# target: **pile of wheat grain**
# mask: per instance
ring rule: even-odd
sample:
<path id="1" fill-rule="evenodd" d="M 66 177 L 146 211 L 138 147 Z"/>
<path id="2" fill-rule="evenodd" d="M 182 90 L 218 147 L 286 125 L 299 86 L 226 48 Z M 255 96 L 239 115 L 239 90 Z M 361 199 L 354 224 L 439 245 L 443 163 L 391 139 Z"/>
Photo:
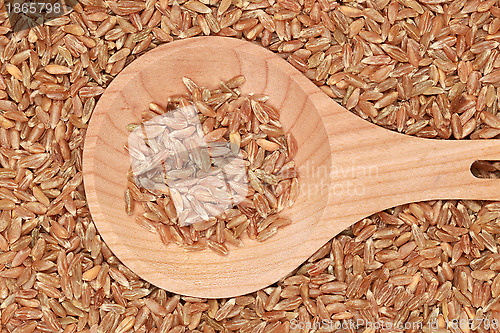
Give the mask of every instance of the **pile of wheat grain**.
<path id="1" fill-rule="evenodd" d="M 140 1 L 113 1 L 81 0 L 72 13 L 35 28 L 12 34 L 5 11 L 0 16 L 0 301 L 1 332 L 170 332 L 203 331 L 278 332 L 297 331 L 297 322 L 314 324 L 326 318 L 336 325 L 354 318 L 374 319 L 383 322 L 439 322 L 441 328 L 421 331 L 444 332 L 496 332 L 491 324 L 500 318 L 499 237 L 500 203 L 438 201 L 401 206 L 365 219 L 336 237 L 293 274 L 272 287 L 235 299 L 207 300 L 172 295 L 139 279 L 118 261 L 100 239 L 87 209 L 81 174 L 82 144 L 93 107 L 107 85 L 128 63 L 147 50 L 176 39 L 209 34 L 252 40 L 281 55 L 334 99 L 369 121 L 407 134 L 425 137 L 467 139 L 498 138 L 500 134 L 498 107 L 500 92 L 500 4 L 497 0 L 353 1 L 304 0 Z M 483 163 L 476 172 L 498 178 L 499 164 Z M 442 329 L 452 320 L 474 321 L 469 327 Z M 364 328 L 344 328 L 337 332 L 374 332 Z"/>
<path id="2" fill-rule="evenodd" d="M 199 251 L 207 248 L 220 255 L 228 255 L 229 246 L 242 246 L 241 236 L 245 235 L 258 241 L 265 241 L 277 233 L 279 229 L 291 223 L 290 219 L 280 217 L 279 213 L 285 208 L 293 206 L 298 194 L 298 175 L 293 158 L 297 151 L 297 143 L 291 133 L 285 133 L 279 120 L 280 112 L 267 104 L 267 95 L 242 95 L 238 88 L 246 79 L 241 75 L 228 81 L 220 83 L 220 87 L 211 90 L 200 86 L 188 78 L 183 78 L 188 94 L 181 96 L 170 97 L 164 107 L 154 103 L 150 103 L 150 110 L 142 113 L 141 122 L 127 125 L 131 132 L 127 147 L 132 164 L 129 174 L 128 187 L 125 192 L 125 208 L 129 216 L 133 214 L 136 203 L 142 205 L 144 213 L 136 217 L 136 221 L 147 230 L 158 234 L 164 245 L 174 243 L 190 251 Z"/>

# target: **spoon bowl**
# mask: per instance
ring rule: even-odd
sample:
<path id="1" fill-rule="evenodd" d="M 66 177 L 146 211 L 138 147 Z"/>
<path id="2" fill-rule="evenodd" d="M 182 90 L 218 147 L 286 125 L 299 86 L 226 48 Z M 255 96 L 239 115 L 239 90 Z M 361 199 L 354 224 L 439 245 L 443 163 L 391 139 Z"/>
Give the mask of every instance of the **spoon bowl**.
<path id="1" fill-rule="evenodd" d="M 128 267 L 142 278 L 155 285 L 175 293 L 197 297 L 220 298 L 246 294 L 270 285 L 291 272 L 334 236 L 359 220 L 384 209 L 411 202 L 438 199 L 467 199 L 500 200 L 500 180 L 476 179 L 469 170 L 475 160 L 500 160 L 500 140 L 462 141 L 431 140 L 412 137 L 389 131 L 363 120 L 337 104 L 301 73 L 275 54 L 253 43 L 222 37 L 200 37 L 165 44 L 143 55 L 128 66 L 114 79 L 100 99 L 91 118 L 85 141 L 83 161 L 85 190 L 91 214 L 101 236 L 113 253 Z M 283 128 L 295 136 L 299 149 L 294 159 L 299 171 L 299 197 L 294 205 L 279 214 L 292 219 L 292 223 L 264 242 L 245 239 L 241 247 L 231 247 L 228 256 L 220 256 L 210 251 L 188 252 L 173 244 L 166 247 L 157 236 L 146 231 L 125 213 L 123 194 L 126 188 L 130 160 L 124 146 L 130 133 L 126 129 L 127 124 L 138 121 L 151 102 L 165 105 L 168 96 L 186 92 L 182 82 L 184 75 L 203 86 L 211 87 L 238 75 L 246 76 L 241 92 L 269 95 L 268 103 L 280 111 Z"/>

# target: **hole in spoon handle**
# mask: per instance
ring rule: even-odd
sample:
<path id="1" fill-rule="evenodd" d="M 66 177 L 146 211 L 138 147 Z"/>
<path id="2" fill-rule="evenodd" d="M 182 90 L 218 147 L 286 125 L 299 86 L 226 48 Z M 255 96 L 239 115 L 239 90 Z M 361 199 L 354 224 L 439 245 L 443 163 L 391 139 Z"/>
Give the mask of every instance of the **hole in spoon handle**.
<path id="1" fill-rule="evenodd" d="M 471 166 L 470 170 L 473 175 L 477 178 L 482 179 L 500 179 L 500 160 L 476 160 Z"/>
<path id="2" fill-rule="evenodd" d="M 452 144 L 460 145 L 460 149 L 462 157 L 467 159 L 466 169 L 456 174 L 456 182 L 463 182 L 458 178 L 463 178 L 464 187 L 458 189 L 462 199 L 491 200 L 496 201 L 500 200 L 500 140 L 496 139 L 490 139 L 488 140 L 480 140 L 452 141 Z M 460 159 L 459 155 L 456 160 Z"/>

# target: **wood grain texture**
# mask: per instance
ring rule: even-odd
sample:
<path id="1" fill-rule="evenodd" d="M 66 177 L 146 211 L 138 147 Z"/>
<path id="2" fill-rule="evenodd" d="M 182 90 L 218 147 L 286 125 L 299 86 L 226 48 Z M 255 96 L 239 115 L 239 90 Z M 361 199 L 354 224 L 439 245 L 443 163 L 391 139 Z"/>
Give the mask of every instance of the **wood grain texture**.
<path id="1" fill-rule="evenodd" d="M 130 65 L 110 84 L 95 108 L 86 137 L 84 153 L 84 183 L 91 214 L 103 239 L 118 258 L 138 275 L 157 286 L 179 294 L 203 297 L 227 297 L 249 293 L 273 283 L 296 268 L 327 241 L 353 223 L 378 211 L 409 202 L 437 199 L 473 199 L 500 200 L 500 184 L 498 180 L 476 179 L 469 170 L 474 160 L 500 160 L 500 140 L 468 141 L 442 141 L 414 138 L 389 131 L 365 121 L 335 103 L 299 72 L 276 55 L 252 43 L 223 37 L 201 37 L 166 44 L 148 52 Z M 181 80 L 184 75 L 205 86 L 214 86 L 237 75 L 243 75 L 248 79 L 242 88 L 244 93 L 262 93 L 270 96 L 269 103 L 280 110 L 282 125 L 296 136 L 300 149 L 295 159 L 300 171 L 300 196 L 298 202 L 282 214 L 291 218 L 294 222 L 264 243 L 246 240 L 241 248 L 231 248 L 229 256 L 221 257 L 209 251 L 187 252 L 174 245 L 163 246 L 158 237 L 142 229 L 124 210 L 123 196 L 130 159 L 123 148 L 129 134 L 125 129 L 127 123 L 139 121 L 141 112 L 147 110 L 150 101 L 164 105 L 169 95 L 185 91 Z"/>

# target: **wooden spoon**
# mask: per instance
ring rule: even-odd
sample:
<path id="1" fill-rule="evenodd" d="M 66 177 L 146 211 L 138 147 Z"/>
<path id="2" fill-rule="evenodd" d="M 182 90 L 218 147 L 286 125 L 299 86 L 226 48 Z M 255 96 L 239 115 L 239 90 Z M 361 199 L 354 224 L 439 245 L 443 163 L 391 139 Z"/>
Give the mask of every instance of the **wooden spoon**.
<path id="1" fill-rule="evenodd" d="M 407 136 L 381 128 L 358 117 L 334 102 L 301 73 L 275 54 L 255 44 L 237 39 L 218 37 L 201 37 L 164 44 L 145 54 L 124 69 L 108 87 L 96 106 L 86 135 L 83 164 L 85 189 L 92 217 L 104 241 L 121 261 L 142 278 L 161 288 L 184 295 L 213 298 L 229 297 L 249 293 L 270 285 L 291 272 L 334 236 L 361 219 L 388 208 L 411 202 L 439 199 L 461 199 L 500 200 L 500 180 L 476 179 L 469 170 L 475 160 L 500 160 L 500 140 L 455 141 L 451 140 L 431 140 Z M 245 75 L 247 82 L 241 87 L 244 93 L 268 94 L 270 104 L 280 110 L 283 127 L 294 134 L 300 148 L 295 160 L 300 172 L 300 196 L 294 206 L 282 213 L 294 222 L 263 243 L 246 239 L 243 246 L 231 249 L 229 255 L 223 257 L 209 251 L 187 252 L 173 244 L 165 247 L 157 236 L 146 231 L 125 213 L 123 197 L 130 160 L 124 148 L 128 135 L 126 124 L 139 121 L 141 112 L 147 110 L 150 101 L 165 105 L 168 95 L 186 92 L 181 78 L 185 75 L 203 86 L 214 87 L 222 80 L 227 80 L 237 75 Z"/>

